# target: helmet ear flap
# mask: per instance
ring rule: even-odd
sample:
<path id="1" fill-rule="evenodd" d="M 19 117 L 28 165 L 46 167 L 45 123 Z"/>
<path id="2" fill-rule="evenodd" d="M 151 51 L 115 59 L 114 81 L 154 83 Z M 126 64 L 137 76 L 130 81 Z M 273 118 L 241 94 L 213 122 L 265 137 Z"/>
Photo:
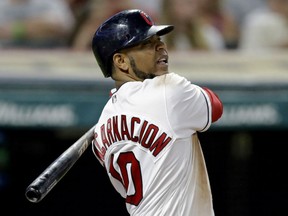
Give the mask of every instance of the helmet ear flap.
<path id="1" fill-rule="evenodd" d="M 113 56 L 116 52 L 124 48 L 130 47 L 135 45 L 156 34 L 163 35 L 168 33 L 173 30 L 173 26 L 169 25 L 162 25 L 156 26 L 152 20 L 147 14 L 140 10 L 133 9 L 131 10 L 126 10 L 119 12 L 104 22 L 96 31 L 92 40 L 92 49 L 95 57 L 102 72 L 105 77 L 110 77 L 112 72 Z"/>

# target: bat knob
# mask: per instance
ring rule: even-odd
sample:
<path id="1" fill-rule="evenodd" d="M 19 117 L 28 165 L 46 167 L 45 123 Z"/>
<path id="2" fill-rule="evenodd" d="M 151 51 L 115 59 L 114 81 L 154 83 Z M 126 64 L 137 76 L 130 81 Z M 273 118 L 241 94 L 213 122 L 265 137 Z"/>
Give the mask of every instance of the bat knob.
<path id="1" fill-rule="evenodd" d="M 41 196 L 42 196 L 39 190 L 36 189 L 32 187 L 28 187 L 25 194 L 26 198 L 31 202 L 35 203 L 40 201 L 41 200 Z"/>

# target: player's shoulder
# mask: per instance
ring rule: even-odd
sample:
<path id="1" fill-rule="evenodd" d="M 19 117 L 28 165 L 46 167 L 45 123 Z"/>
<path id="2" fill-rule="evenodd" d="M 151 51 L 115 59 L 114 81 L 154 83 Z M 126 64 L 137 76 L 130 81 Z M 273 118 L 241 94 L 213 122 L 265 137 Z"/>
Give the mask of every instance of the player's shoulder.
<path id="1" fill-rule="evenodd" d="M 185 91 L 188 89 L 190 89 L 196 87 L 196 85 L 192 84 L 190 80 L 187 79 L 187 78 L 180 75 L 176 73 L 169 73 L 161 77 L 160 75 L 159 79 L 163 79 L 164 84 L 165 82 L 165 87 L 166 89 L 170 89 L 176 93 L 177 89 L 179 91 Z"/>
<path id="2" fill-rule="evenodd" d="M 163 81 L 165 84 L 165 92 L 171 96 L 174 95 L 181 99 L 181 97 L 189 97 L 192 95 L 198 95 L 202 92 L 201 87 L 196 84 L 194 84 L 189 80 L 185 77 L 182 76 L 175 73 L 169 73 L 162 77 L 160 75 L 159 79 L 163 79 Z"/>
<path id="3" fill-rule="evenodd" d="M 170 73 L 159 76 L 158 76 L 152 79 L 147 79 L 142 82 L 128 82 L 123 85 L 124 86 L 120 88 L 120 92 L 126 91 L 124 92 L 130 96 L 134 93 L 138 92 L 145 92 L 156 91 L 158 92 L 165 89 L 165 90 L 170 92 L 169 89 L 173 92 L 175 93 L 179 91 L 184 91 L 182 90 L 188 87 L 191 88 L 191 82 L 186 79 L 186 78 L 175 73 Z"/>
<path id="4" fill-rule="evenodd" d="M 167 85 L 177 86 L 181 86 L 181 84 L 183 85 L 189 83 L 189 84 L 191 83 L 187 80 L 188 79 L 175 73 L 167 73 L 169 74 L 161 75 L 162 76 L 158 76 L 152 80 L 154 80 L 154 82 L 161 82 Z"/>
<path id="5" fill-rule="evenodd" d="M 166 79 L 167 81 L 172 80 L 186 80 L 186 78 L 182 76 L 181 76 L 178 74 L 173 72 L 169 72 L 171 73 L 168 73 L 162 76 L 158 76 L 161 77 L 162 77 Z"/>

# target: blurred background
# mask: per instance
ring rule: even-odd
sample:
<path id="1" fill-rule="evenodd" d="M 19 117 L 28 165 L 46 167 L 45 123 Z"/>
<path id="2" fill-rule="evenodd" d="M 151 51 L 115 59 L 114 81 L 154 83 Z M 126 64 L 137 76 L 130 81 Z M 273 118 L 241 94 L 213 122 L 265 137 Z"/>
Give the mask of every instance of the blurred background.
<path id="1" fill-rule="evenodd" d="M 31 203 L 25 197 L 25 191 L 29 184 L 62 153 L 96 123 L 103 107 L 108 99 L 110 90 L 115 84 L 109 79 L 104 79 L 91 50 L 91 40 L 98 25 L 113 14 L 121 10 L 131 8 L 139 8 L 149 13 L 157 24 L 175 24 L 175 30 L 164 38 L 168 46 L 170 70 L 186 77 L 193 83 L 213 89 L 220 97 L 224 104 L 224 114 L 221 120 L 200 136 L 208 170 L 214 199 L 215 215 L 220 216 L 274 216 L 283 215 L 288 204 L 287 168 L 288 100 L 288 0 L 282 0 L 126 0 L 1 0 L 0 5 L 0 191 L 1 215 L 28 215 L 32 216 L 59 215 L 75 215 L 96 216 L 127 215 L 124 201 L 113 189 L 104 170 L 93 155 L 90 147 L 72 168 L 40 203 Z"/>

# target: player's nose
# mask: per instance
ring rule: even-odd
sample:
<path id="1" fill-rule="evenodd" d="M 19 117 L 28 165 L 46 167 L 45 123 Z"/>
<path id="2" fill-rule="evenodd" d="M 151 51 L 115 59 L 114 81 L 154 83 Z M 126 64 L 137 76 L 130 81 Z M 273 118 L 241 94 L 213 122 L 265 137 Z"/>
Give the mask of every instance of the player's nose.
<path id="1" fill-rule="evenodd" d="M 158 41 L 155 48 L 157 52 L 158 51 L 159 51 L 163 49 L 166 50 L 166 46 L 164 42 L 162 41 Z"/>

